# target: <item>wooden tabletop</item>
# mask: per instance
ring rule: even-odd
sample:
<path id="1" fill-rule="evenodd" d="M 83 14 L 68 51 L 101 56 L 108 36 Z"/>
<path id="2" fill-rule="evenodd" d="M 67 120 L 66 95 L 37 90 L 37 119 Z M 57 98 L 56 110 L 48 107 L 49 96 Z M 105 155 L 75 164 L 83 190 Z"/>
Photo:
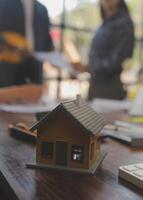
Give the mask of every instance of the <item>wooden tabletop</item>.
<path id="1" fill-rule="evenodd" d="M 71 172 L 48 170 L 43 171 L 41 170 L 34 170 L 28 169 L 24 166 L 30 162 L 30 163 L 35 161 L 35 145 L 14 138 L 8 133 L 7 126 L 9 123 L 14 122 L 26 121 L 30 125 L 32 125 L 32 122 L 36 121 L 35 117 L 31 115 L 19 115 L 0 113 L 0 186 L 6 194 L 8 200 L 77 200 L 143 200 L 143 191 L 132 185 L 124 181 L 118 179 L 118 168 L 123 165 L 130 164 L 137 162 L 143 162 L 143 148 L 131 148 L 127 145 L 121 143 L 111 139 L 106 139 L 102 144 L 102 149 L 109 153 L 108 154 L 103 163 L 103 164 L 94 175 L 80 174 Z"/>

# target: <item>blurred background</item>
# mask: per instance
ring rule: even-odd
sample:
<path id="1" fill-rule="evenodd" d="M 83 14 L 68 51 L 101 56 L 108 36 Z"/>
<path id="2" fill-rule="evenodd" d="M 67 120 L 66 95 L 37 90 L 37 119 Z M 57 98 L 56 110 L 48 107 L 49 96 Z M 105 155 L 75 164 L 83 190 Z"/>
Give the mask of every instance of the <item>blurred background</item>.
<path id="1" fill-rule="evenodd" d="M 75 54 L 72 59 L 81 64 L 86 65 L 88 57 L 91 40 L 93 34 L 100 24 L 101 20 L 99 6 L 99 0 L 58 0 L 58 4 L 56 0 L 51 1 L 43 0 L 38 0 L 42 3 L 47 7 L 51 21 L 51 34 L 55 45 L 58 50 L 62 49 L 66 51 L 68 48 L 72 48 L 70 54 L 74 53 Z M 123 82 L 128 89 L 128 98 L 134 98 L 138 89 L 140 86 L 140 82 L 142 78 L 138 76 L 138 71 L 142 66 L 143 62 L 142 58 L 143 38 L 143 11 L 142 13 L 143 1 L 141 0 L 126 0 L 132 18 L 135 26 L 135 35 L 136 39 L 133 57 L 124 63 L 124 70 L 121 76 Z M 76 80 L 68 81 L 64 81 L 62 84 L 62 88 L 61 95 L 66 97 L 73 96 L 80 90 L 83 96 L 87 96 L 88 81 L 85 80 L 89 78 L 87 73 L 80 79 L 84 79 L 80 84 Z M 52 91 L 54 89 L 49 89 Z M 68 93 L 69 89 L 71 91 Z"/>
<path id="2" fill-rule="evenodd" d="M 104 2 L 100 0 L 54 0 L 50 1 L 46 0 L 38 0 L 37 6 L 37 17 L 33 15 L 27 3 L 32 1 L 20 0 L 13 0 L 13 1 L 17 7 L 19 2 L 23 2 L 23 8 L 26 10 L 24 14 L 22 10 L 16 8 L 17 12 L 12 7 L 9 3 L 9 0 L 4 1 L 0 0 L 1 5 L 0 17 L 1 21 L 0 28 L 1 32 L 13 30 L 25 37 L 26 41 L 22 38 L 21 39 L 24 44 L 24 52 L 28 40 L 31 47 L 30 51 L 32 56 L 33 56 L 35 52 L 43 52 L 54 51 L 62 53 L 72 66 L 74 73 L 70 73 L 65 67 L 54 67 L 51 63 L 46 61 L 39 63 L 39 60 L 32 60 L 29 52 L 29 58 L 25 56 L 21 63 L 9 63 L 1 60 L 0 75 L 1 87 L 31 83 L 42 83 L 44 74 L 44 84 L 47 88 L 47 96 L 58 99 L 73 98 L 79 93 L 85 98 L 88 99 L 89 91 L 91 84 L 90 79 L 95 78 L 89 68 L 87 68 L 88 64 L 90 48 L 92 47 L 92 38 L 96 36 L 95 31 L 101 29 L 107 19 L 104 21 L 101 16 L 99 3 Z M 111 31 L 116 39 L 111 53 L 111 57 L 108 58 L 108 68 L 113 71 L 112 77 L 106 70 L 101 58 L 96 58 L 91 61 L 94 70 L 99 70 L 95 68 L 100 67 L 107 79 L 111 79 L 118 78 L 116 82 L 121 80 L 120 87 L 123 87 L 127 92 L 127 99 L 134 99 L 142 86 L 143 78 L 143 14 L 142 10 L 143 6 L 143 0 L 127 0 L 121 1 L 127 4 L 131 18 L 134 24 L 135 36 L 135 42 L 133 56 L 128 55 L 124 56 L 120 62 L 116 62 L 115 66 L 110 67 L 110 59 L 112 60 L 114 56 L 119 58 L 116 59 L 119 61 L 120 55 L 114 55 L 114 48 L 120 46 L 120 37 L 116 31 L 110 29 L 105 31 Z M 11 43 L 11 39 L 8 34 L 10 45 L 8 46 L 13 52 L 14 54 L 19 51 L 21 55 L 23 53 L 19 47 L 20 37 L 14 34 L 13 43 L 18 42 L 18 47 L 13 51 L 13 45 Z M 103 55 L 106 48 L 106 57 L 108 53 L 108 47 L 112 42 L 112 38 L 107 37 L 108 45 L 102 49 Z M 131 20 L 124 28 L 124 19 L 126 20 L 127 15 L 122 18 L 124 33 L 125 35 Z M 25 21 L 22 26 L 26 24 L 24 34 L 20 31 L 24 28 L 19 26 L 22 24 L 23 16 L 25 16 Z M 62 65 L 61 58 L 54 54 L 53 60 L 59 60 L 60 65 Z M 109 84 L 109 87 L 113 87 L 111 81 L 107 80 L 107 82 L 103 80 L 104 85 Z M 3 10 L 2 5 L 7 12 L 10 12 L 11 17 L 7 19 L 7 15 Z M 3 37 L 1 41 L 3 51 L 5 51 L 5 47 L 3 45 Z M 35 38 L 35 50 L 32 46 Z M 49 20 L 45 10 L 45 6 L 48 12 Z M 102 36 L 100 39 L 100 46 L 102 46 Z M 8 81 L 10 78 L 15 80 L 15 82 Z M 116 74 L 115 70 L 118 66 L 118 74 Z M 107 3 L 111 3 L 117 2 L 112 0 Z M 38 9 L 42 9 L 41 10 L 38 17 Z M 24 77 L 31 77 L 32 81 L 26 78 Z M 8 79 L 7 75 L 11 73 L 12 74 Z M 124 44 L 123 49 L 129 45 Z M 98 42 L 98 39 L 96 39 L 95 47 Z M 99 49 L 97 46 L 96 52 L 94 49 L 95 54 Z M 35 17 L 35 25 L 32 24 Z M 20 22 L 18 16 L 22 18 Z M 25 75 L 21 71 L 23 68 Z M 117 20 L 115 24 L 119 25 Z M 100 59 L 100 64 L 98 63 L 98 59 Z M 16 68 L 20 70 L 15 72 Z M 37 0 L 33 3 L 36 5 Z M 1 74 L 5 72 L 5 76 Z M 122 98 L 114 98 L 117 99 L 124 99 Z M 9 22 L 13 20 L 14 23 Z M 126 49 L 133 49 L 129 47 Z M 16 30 L 18 26 L 19 30 Z M 7 66 L 7 72 L 5 70 Z M 29 71 L 25 71 L 29 68 Z M 15 79 L 15 73 L 17 77 Z M 95 86 L 98 83 L 94 83 Z"/>

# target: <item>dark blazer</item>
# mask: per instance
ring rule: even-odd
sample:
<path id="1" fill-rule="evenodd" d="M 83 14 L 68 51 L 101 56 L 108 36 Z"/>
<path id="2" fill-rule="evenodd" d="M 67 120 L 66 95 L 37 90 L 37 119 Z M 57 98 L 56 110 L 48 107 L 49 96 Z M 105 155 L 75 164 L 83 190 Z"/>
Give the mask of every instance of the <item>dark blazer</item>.
<path id="1" fill-rule="evenodd" d="M 0 31 L 13 31 L 25 36 L 25 19 L 23 6 L 21 0 L 0 0 Z M 53 49 L 53 45 L 49 32 L 49 25 L 50 25 L 47 11 L 45 7 L 42 4 L 35 0 L 34 3 L 34 20 L 33 25 L 34 29 L 35 41 L 35 50 L 38 51 L 48 51 Z"/>
<path id="2" fill-rule="evenodd" d="M 91 74 L 91 78 L 89 92 L 89 99 L 92 99 L 96 97 L 101 98 L 122 99 L 125 97 L 126 93 L 120 79 L 120 75 L 122 71 L 122 65 L 124 61 L 132 56 L 134 47 L 134 28 L 133 23 L 129 14 L 123 11 L 119 11 L 113 16 L 104 20 L 102 24 L 98 29 L 93 38 L 91 45 L 89 56 L 88 69 Z"/>
<path id="3" fill-rule="evenodd" d="M 34 60 L 27 60 L 20 64 L 13 64 L 2 62 L 0 60 L 0 87 L 15 85 L 25 84 L 27 80 L 33 83 L 42 83 L 42 64 L 37 61 L 33 59 Z M 21 0 L 0 0 L 0 32 L 3 31 L 11 31 L 16 32 L 24 36 L 25 36 L 25 19 L 23 6 Z M 49 33 L 49 28 L 50 24 L 48 16 L 47 10 L 42 4 L 35 0 L 34 3 L 34 19 L 33 24 L 35 39 L 35 51 L 49 51 L 53 50 L 53 45 L 52 40 Z"/>

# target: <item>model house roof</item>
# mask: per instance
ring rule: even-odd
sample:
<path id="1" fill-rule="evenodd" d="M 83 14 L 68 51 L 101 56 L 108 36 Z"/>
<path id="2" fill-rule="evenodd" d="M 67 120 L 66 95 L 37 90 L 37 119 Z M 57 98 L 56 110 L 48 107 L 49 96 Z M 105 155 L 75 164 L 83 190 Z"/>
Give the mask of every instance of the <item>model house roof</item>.
<path id="1" fill-rule="evenodd" d="M 102 115 L 103 114 L 99 114 L 94 111 L 93 108 L 90 107 L 88 103 L 79 97 L 78 96 L 76 100 L 63 101 L 58 107 L 60 107 L 66 111 L 68 113 L 89 132 L 92 134 L 95 134 L 100 132 L 105 125 L 106 123 Z M 41 124 L 45 123 L 49 115 L 46 115 L 46 116 L 33 127 L 32 126 L 32 131 L 38 128 Z"/>
<path id="2" fill-rule="evenodd" d="M 99 133 L 105 125 L 105 121 L 102 115 L 97 113 L 91 108 L 87 102 L 82 99 L 78 99 L 80 100 L 70 101 L 66 101 L 62 103 L 62 105 L 67 111 L 68 112 L 83 126 L 90 132 L 94 134 Z"/>

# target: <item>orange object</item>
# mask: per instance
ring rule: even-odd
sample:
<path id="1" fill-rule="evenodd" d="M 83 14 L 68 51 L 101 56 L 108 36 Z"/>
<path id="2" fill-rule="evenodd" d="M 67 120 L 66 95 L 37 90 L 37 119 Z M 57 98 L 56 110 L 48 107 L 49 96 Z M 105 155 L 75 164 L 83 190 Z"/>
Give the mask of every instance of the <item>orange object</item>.
<path id="1" fill-rule="evenodd" d="M 10 124 L 8 127 L 8 129 L 11 135 L 16 138 L 18 139 L 25 140 L 28 142 L 33 142 L 35 143 L 37 138 L 37 134 L 38 133 L 29 131 L 29 127 L 25 124 L 23 123 L 19 123 L 17 124 Z"/>
<path id="2" fill-rule="evenodd" d="M 41 96 L 42 96 L 43 90 L 43 86 L 31 84 L 31 85 L 14 86 L 10 87 L 1 88 L 0 91 L 0 103 L 34 103 L 38 102 Z"/>
<path id="3" fill-rule="evenodd" d="M 27 39 L 23 36 L 17 33 L 13 32 L 2 32 L 1 34 L 0 32 L 0 37 L 2 37 L 3 41 L 0 47 L 0 60 L 3 61 L 13 63 L 19 63 L 26 57 L 24 56 L 30 55 L 30 51 L 29 46 Z"/>

